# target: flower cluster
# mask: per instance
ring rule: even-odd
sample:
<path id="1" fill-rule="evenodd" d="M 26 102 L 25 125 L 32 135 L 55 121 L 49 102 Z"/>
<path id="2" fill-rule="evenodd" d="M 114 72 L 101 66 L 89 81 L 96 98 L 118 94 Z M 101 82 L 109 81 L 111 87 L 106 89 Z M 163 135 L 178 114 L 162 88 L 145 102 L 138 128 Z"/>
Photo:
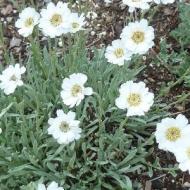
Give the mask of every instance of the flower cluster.
<path id="1" fill-rule="evenodd" d="M 149 26 L 147 20 L 142 19 L 139 21 L 131 22 L 123 29 L 119 39 L 113 41 L 111 45 L 106 48 L 105 55 L 109 63 L 116 64 L 120 66 L 124 65 L 125 61 L 129 61 L 134 54 L 142 55 L 148 52 L 148 50 L 154 46 L 154 31 L 153 27 Z M 159 144 L 159 148 L 174 153 L 176 159 L 179 163 L 179 168 L 183 171 L 188 170 L 190 174 L 190 142 L 189 138 L 190 134 L 190 126 L 186 117 L 180 114 L 175 118 L 166 118 L 161 121 L 157 126 L 155 134 L 157 143 Z M 119 97 L 115 101 L 116 106 L 121 109 L 127 109 L 127 116 L 144 115 L 150 108 L 154 102 L 154 94 L 148 91 L 143 82 L 135 83 L 132 81 L 128 81 L 120 86 L 119 93 Z M 136 1 L 130 0 L 122 0 L 123 4 L 128 5 L 129 7 L 129 12 L 133 12 L 137 8 L 144 10 L 150 8 L 149 4 L 153 0 L 140 0 Z M 166 4 L 175 2 L 173 0 L 154 0 L 154 2 L 158 4 L 161 3 Z M 104 2 L 111 3 L 109 0 Z"/>
<path id="2" fill-rule="evenodd" d="M 19 14 L 19 18 L 16 22 L 16 26 L 19 28 L 19 33 L 26 37 L 32 33 L 35 25 L 39 25 L 39 28 L 42 30 L 43 34 L 52 38 L 71 32 L 74 33 L 82 29 L 82 27 L 85 23 L 83 13 L 80 17 L 77 13 L 72 13 L 67 3 L 58 2 L 56 5 L 53 3 L 49 3 L 46 9 L 42 9 L 40 15 L 32 8 L 26 8 Z M 130 23 L 122 30 L 121 39 L 113 41 L 112 46 L 108 47 L 105 54 L 109 62 L 114 64 L 123 65 L 125 60 L 130 60 L 133 53 L 134 54 L 144 54 L 149 48 L 153 46 L 154 32 L 153 28 L 149 26 L 147 21 L 143 19 L 139 22 Z M 154 94 L 149 91 L 144 82 L 136 83 L 132 81 L 127 81 L 126 83 L 122 84 L 119 90 L 119 96 L 115 101 L 116 106 L 120 109 L 127 110 L 127 116 L 141 116 L 148 112 L 154 101 Z M 75 112 L 70 111 L 64 114 L 63 110 L 57 110 L 56 117 L 48 119 L 49 128 L 47 129 L 49 135 L 52 135 L 55 140 L 60 144 L 68 144 L 73 141 L 78 140 L 81 136 L 82 130 L 79 126 L 81 121 L 75 120 L 76 115 Z M 93 94 L 93 89 L 90 87 L 85 87 L 85 83 L 87 82 L 88 78 L 84 73 L 74 73 L 63 79 L 60 95 L 64 104 L 70 108 L 72 108 L 79 105 L 85 97 Z M 12 94 L 18 86 L 24 85 L 21 79 L 21 75 L 26 71 L 25 67 L 21 67 L 17 63 L 14 67 L 12 65 L 5 69 L 0 77 L 0 87 L 6 95 Z"/>
<path id="3" fill-rule="evenodd" d="M 75 33 L 81 30 L 83 30 L 83 26 L 85 25 L 85 19 L 83 14 L 79 15 L 78 13 L 72 13 L 70 9 L 68 8 L 68 4 L 59 1 L 56 5 L 52 2 L 48 3 L 47 8 L 41 10 L 40 14 L 33 8 L 28 7 L 23 10 L 19 15 L 19 19 L 16 21 L 15 26 L 20 29 L 18 30 L 19 34 L 25 37 L 27 37 L 32 34 L 33 30 L 36 25 L 39 25 L 39 27 L 42 32 L 45 36 L 49 36 L 50 38 L 54 38 L 63 34 L 70 33 Z"/>
<path id="4" fill-rule="evenodd" d="M 135 54 L 145 54 L 154 44 L 153 39 L 154 41 L 154 31 L 153 27 L 149 26 L 148 25 L 148 21 L 144 19 L 140 20 L 142 21 L 137 21 L 129 23 L 123 30 L 121 34 L 121 39 L 113 41 L 111 46 L 108 46 L 105 53 L 105 56 L 110 63 L 120 65 L 118 66 L 124 65 L 125 61 L 126 61 L 130 60 L 132 55 Z"/>
<path id="5" fill-rule="evenodd" d="M 182 171 L 186 171 L 188 170 L 190 174 L 190 138 L 189 140 L 190 132 L 190 124 L 188 124 L 188 120 L 187 119 L 184 115 L 180 114 L 175 119 L 173 118 L 168 118 L 162 119 L 162 121 L 161 122 L 157 124 L 157 126 L 155 134 L 156 140 L 160 149 L 174 153 L 176 159 L 179 163 L 179 167 Z"/>
<path id="6" fill-rule="evenodd" d="M 120 65 L 118 66 L 124 65 L 125 61 L 129 61 L 131 58 L 133 54 L 141 54 L 139 55 L 145 54 L 148 50 L 154 46 L 154 42 L 153 41 L 155 37 L 154 35 L 154 31 L 153 27 L 148 25 L 148 21 L 144 19 L 143 19 L 139 21 L 131 22 L 125 27 L 124 28 L 120 36 L 120 39 L 114 40 L 112 43 L 112 45 L 108 46 L 105 53 L 105 57 L 106 57 L 109 63 L 115 64 Z M 149 3 L 153 1 L 151 0 L 136 0 L 138 1 L 130 0 L 122 0 L 122 3 L 129 6 L 129 12 L 133 12 L 136 8 L 143 9 L 141 10 L 149 9 L 150 7 Z M 172 3 L 176 0 L 154 0 L 157 4 L 161 3 L 165 4 Z M 104 1 L 107 3 L 111 3 L 111 1 Z"/>
<path id="7" fill-rule="evenodd" d="M 50 126 L 48 129 L 48 134 L 52 135 L 57 141 L 60 144 L 67 144 L 71 142 L 76 139 L 79 139 L 81 135 L 81 130 L 79 127 L 79 121 L 75 119 L 75 113 L 70 111 L 66 114 L 61 110 L 57 110 L 57 117 L 55 118 L 51 118 L 47 121 Z M 74 73 L 69 76 L 69 78 L 65 78 L 63 81 L 62 86 L 61 96 L 64 104 L 70 107 L 71 108 L 75 106 L 78 106 L 85 97 L 85 96 L 94 94 L 92 88 L 84 86 L 87 80 L 87 76 L 85 74 L 79 73 Z M 0 89 L 2 89 L 6 95 L 9 95 L 15 92 L 17 86 L 21 86 L 23 85 L 23 81 L 21 80 L 21 76 L 24 72 L 25 74 L 26 68 L 22 67 L 18 64 L 14 65 L 16 66 L 11 65 L 2 72 L 2 75 L 0 75 Z"/>
<path id="8" fill-rule="evenodd" d="M 79 128 L 80 121 L 76 120 L 75 119 L 75 113 L 71 111 L 70 111 L 66 114 L 61 110 L 57 110 L 57 117 L 55 118 L 51 118 L 47 121 L 50 126 L 48 129 L 48 134 L 52 135 L 55 138 L 59 144 L 67 144 L 71 142 L 80 138 L 81 134 L 81 128 Z M 85 88 L 84 86 L 87 80 L 87 76 L 85 74 L 79 73 L 74 73 L 69 76 L 69 78 L 65 78 L 62 83 L 62 87 L 61 96 L 64 104 L 70 107 L 71 108 L 75 106 L 78 106 L 85 97 L 85 95 L 92 95 L 93 91 L 91 87 L 89 87 Z"/>
<path id="9" fill-rule="evenodd" d="M 58 2 L 57 5 L 51 2 L 47 5 L 46 9 L 42 9 L 40 14 L 33 8 L 28 7 L 19 14 L 19 18 L 15 24 L 20 35 L 27 37 L 32 34 L 35 26 L 38 25 L 43 34 L 52 38 L 58 37 L 64 34 L 71 33 L 75 33 L 82 29 L 85 24 L 84 14 L 72 13 L 67 3 Z M 141 18 L 141 20 L 128 23 L 123 29 L 119 39 L 113 41 L 111 46 L 106 47 L 105 56 L 109 62 L 120 66 L 124 65 L 126 61 L 130 61 L 133 55 L 137 54 L 142 55 L 148 52 L 154 45 L 154 31 L 153 27 L 149 25 L 147 20 Z M 179 164 L 179 166 L 183 171 L 190 170 L 190 142 L 189 138 L 190 132 L 190 126 L 186 117 L 182 115 L 178 115 L 175 119 L 171 118 L 166 118 L 157 124 L 157 128 L 155 134 L 160 149 L 174 153 Z M 126 117 L 137 116 L 142 116 L 150 110 L 154 102 L 154 95 L 146 86 L 144 82 L 127 81 L 119 87 L 119 96 L 115 98 L 115 105 L 122 110 L 126 110 Z M 80 121 L 76 119 L 76 113 L 70 110 L 66 113 L 59 108 L 56 112 L 56 116 L 54 116 L 47 121 L 48 125 L 47 133 L 53 137 L 57 143 L 66 145 L 81 138 L 82 130 L 80 127 Z M 64 78 L 60 87 L 60 97 L 64 105 L 71 109 L 77 106 L 79 106 L 86 96 L 90 96 L 94 94 L 93 88 L 87 86 L 88 76 L 82 73 L 73 73 Z M 2 89 L 7 96 L 15 92 L 16 88 L 23 85 L 21 77 L 26 71 L 25 67 L 16 64 L 15 66 L 11 65 L 3 71 L 0 77 L 0 89 Z M 134 11 L 135 8 L 148 9 L 150 0 L 141 0 L 137 1 L 127 0 L 123 0 L 123 3 L 128 5 L 130 11 Z M 43 184 L 38 184 L 38 190 L 64 190 L 57 183 L 53 181 L 47 187 Z M 171 3 L 174 0 L 166 0 Z M 107 4 L 112 1 L 106 0 Z M 163 4 L 166 1 L 162 0 Z"/>
<path id="10" fill-rule="evenodd" d="M 146 10 L 150 8 L 150 7 L 149 3 L 153 1 L 151 0 L 136 0 L 138 1 L 130 0 L 122 0 L 123 4 L 128 5 L 129 7 L 129 12 L 131 12 L 135 11 L 135 8 L 140 8 L 138 9 Z"/>
<path id="11" fill-rule="evenodd" d="M 129 12 L 133 12 L 136 10 L 134 9 L 139 9 L 146 10 L 150 8 L 150 3 L 155 2 L 157 4 L 170 4 L 175 2 L 175 0 L 122 0 L 122 4 L 127 5 L 129 8 Z M 108 4 L 108 3 L 112 3 L 114 1 L 112 0 L 104 0 L 104 2 Z"/>

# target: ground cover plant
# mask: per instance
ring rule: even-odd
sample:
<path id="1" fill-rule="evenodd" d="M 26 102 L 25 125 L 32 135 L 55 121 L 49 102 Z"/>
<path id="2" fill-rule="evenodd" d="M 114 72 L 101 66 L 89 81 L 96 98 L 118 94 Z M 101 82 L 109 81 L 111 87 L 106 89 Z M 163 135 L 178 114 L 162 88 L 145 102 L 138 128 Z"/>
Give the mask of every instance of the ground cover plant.
<path id="1" fill-rule="evenodd" d="M 189 95 L 190 74 L 189 65 L 189 38 L 190 24 L 189 20 L 190 6 L 187 2 L 177 2 L 165 0 L 159 1 L 124 1 L 16 1 L 12 0 L 3 2 L 1 6 L 0 43 L 0 106 L 0 189 L 47 190 L 82 190 L 91 189 L 96 190 L 169 189 L 189 189 L 190 154 Z"/>

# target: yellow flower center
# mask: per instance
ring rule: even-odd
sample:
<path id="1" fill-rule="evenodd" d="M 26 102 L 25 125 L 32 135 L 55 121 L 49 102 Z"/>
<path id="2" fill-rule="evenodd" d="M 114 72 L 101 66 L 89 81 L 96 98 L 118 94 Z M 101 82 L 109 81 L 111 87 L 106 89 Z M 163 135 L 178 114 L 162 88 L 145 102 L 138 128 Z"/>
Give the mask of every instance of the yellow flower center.
<path id="1" fill-rule="evenodd" d="M 186 151 L 187 156 L 190 160 L 190 147 L 188 147 Z"/>
<path id="2" fill-rule="evenodd" d="M 26 19 L 25 23 L 25 27 L 28 27 L 33 26 L 34 22 L 33 18 L 31 17 L 30 17 Z"/>
<path id="3" fill-rule="evenodd" d="M 59 127 L 61 131 L 66 133 L 67 132 L 71 129 L 70 128 L 69 124 L 63 121 L 63 123 L 62 121 Z"/>
<path id="4" fill-rule="evenodd" d="M 63 21 L 62 16 L 59 14 L 54 14 L 50 20 L 51 24 L 55 27 L 59 26 Z"/>
<path id="5" fill-rule="evenodd" d="M 120 58 L 124 56 L 124 50 L 121 48 L 119 48 L 115 50 L 114 55 L 115 53 L 116 58 Z"/>
<path id="6" fill-rule="evenodd" d="M 78 94 L 82 92 L 82 89 L 80 85 L 76 84 L 72 87 L 71 92 L 72 96 L 76 97 Z"/>
<path id="7" fill-rule="evenodd" d="M 141 101 L 141 99 L 140 94 L 135 93 L 131 93 L 128 97 L 127 100 L 130 106 L 134 106 L 135 107 L 140 105 Z"/>
<path id="8" fill-rule="evenodd" d="M 13 74 L 10 78 L 10 80 L 15 81 L 17 80 L 17 77 L 14 75 Z"/>
<path id="9" fill-rule="evenodd" d="M 76 29 L 79 28 L 80 25 L 76 22 L 73 22 L 72 24 L 72 28 Z"/>
<path id="10" fill-rule="evenodd" d="M 145 36 L 144 32 L 139 31 L 135 31 L 137 32 L 134 32 L 132 36 L 132 40 L 137 44 L 142 43 L 144 41 L 145 37 Z"/>
<path id="11" fill-rule="evenodd" d="M 166 134 L 166 139 L 169 141 L 174 142 L 180 138 L 181 136 L 181 130 L 179 128 L 175 127 L 171 127 L 167 129 Z"/>

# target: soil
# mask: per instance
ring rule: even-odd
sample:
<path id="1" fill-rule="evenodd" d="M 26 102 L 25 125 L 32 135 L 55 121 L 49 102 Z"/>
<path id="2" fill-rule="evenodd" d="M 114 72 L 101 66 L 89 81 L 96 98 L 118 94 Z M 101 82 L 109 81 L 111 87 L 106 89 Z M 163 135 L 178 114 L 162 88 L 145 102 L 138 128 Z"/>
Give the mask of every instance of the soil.
<path id="1" fill-rule="evenodd" d="M 158 92 L 162 84 L 177 80 L 175 76 L 163 66 L 151 65 L 149 60 L 159 53 L 159 45 L 161 37 L 166 39 L 171 44 L 173 49 L 177 51 L 179 44 L 169 36 L 170 31 L 177 27 L 179 21 L 177 4 L 173 4 L 169 6 L 160 6 L 153 18 L 151 24 L 155 29 L 156 33 L 155 46 L 149 53 L 146 60 L 146 68 L 139 77 L 146 82 L 151 89 L 156 93 Z M 119 38 L 121 32 L 127 17 L 127 7 L 121 7 L 120 1 L 116 0 L 111 4 L 107 6 L 103 2 L 102 0 L 89 0 L 89 6 L 93 11 L 97 13 L 97 18 L 90 18 L 88 27 L 90 31 L 90 34 L 87 42 L 87 46 L 89 49 L 93 46 L 100 48 L 112 43 L 112 40 Z M 4 37 L 4 43 L 0 45 L 0 63 L 4 64 L 4 54 L 6 50 L 12 53 L 17 60 L 23 60 L 26 54 L 27 41 L 20 36 L 14 26 L 15 21 L 18 16 L 18 11 L 9 0 L 0 0 L 0 19 L 3 25 Z M 137 175 L 133 176 L 133 179 L 140 181 L 144 184 L 144 190 L 186 190 L 190 188 L 190 176 L 188 173 L 178 172 L 177 176 L 174 177 L 166 172 L 156 170 L 152 178 L 146 176 L 146 174 L 141 176 Z M 156 158 L 156 156 L 160 158 L 161 164 L 164 166 L 177 163 L 176 162 L 173 155 L 156 149 L 151 159 L 152 160 Z M 170 102 L 178 95 L 189 90 L 179 85 L 173 88 L 165 99 Z M 188 103 L 180 107 L 174 107 L 170 110 L 173 114 L 183 112 L 184 114 L 189 105 Z M 38 7 L 42 6 L 44 2 L 42 1 L 38 1 Z M 185 113 L 190 116 L 190 112 Z"/>

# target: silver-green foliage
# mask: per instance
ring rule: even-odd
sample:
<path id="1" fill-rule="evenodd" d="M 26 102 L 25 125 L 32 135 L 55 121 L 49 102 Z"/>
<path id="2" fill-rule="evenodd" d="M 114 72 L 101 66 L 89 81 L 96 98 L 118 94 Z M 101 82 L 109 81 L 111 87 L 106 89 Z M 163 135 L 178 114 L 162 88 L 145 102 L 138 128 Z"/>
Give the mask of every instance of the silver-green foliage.
<path id="1" fill-rule="evenodd" d="M 129 190 L 133 189 L 130 177 L 132 174 L 139 175 L 149 167 L 148 175 L 152 175 L 152 168 L 155 164 L 152 165 L 145 160 L 151 155 L 153 150 L 152 146 L 153 144 L 152 127 L 155 126 L 155 121 L 162 117 L 165 113 L 157 101 L 149 113 L 143 117 L 138 117 L 126 118 L 126 112 L 119 110 L 115 107 L 114 101 L 118 95 L 118 89 L 120 85 L 128 80 L 136 80 L 136 76 L 145 68 L 140 58 L 133 58 L 130 64 L 128 63 L 121 67 L 107 63 L 104 57 L 104 50 L 100 50 L 94 49 L 94 56 L 90 61 L 85 45 L 86 37 L 82 33 L 73 37 L 69 36 L 68 45 L 64 44 L 63 49 L 57 48 L 56 42 L 50 39 L 48 45 L 40 45 L 38 38 L 31 40 L 30 46 L 27 51 L 27 57 L 22 64 L 26 66 L 27 72 L 23 79 L 25 84 L 23 87 L 18 88 L 13 95 L 7 96 L 1 91 L 0 94 L 0 104 L 1 108 L 0 119 L 0 126 L 3 131 L 0 137 L 0 190 L 13 189 L 30 189 L 34 188 L 33 183 L 37 184 L 39 180 L 46 182 L 56 181 L 67 190 L 106 189 L 110 190 L 123 189 Z M 66 146 L 58 144 L 52 137 L 47 134 L 48 118 L 55 116 L 56 109 L 63 109 L 66 113 L 69 109 L 62 102 L 60 96 L 61 84 L 64 77 L 66 77 L 75 72 L 82 72 L 88 76 L 88 86 L 92 87 L 95 93 L 93 96 L 88 97 L 77 107 L 72 110 L 76 112 L 78 118 L 81 122 L 81 127 L 83 131 L 81 139 Z M 10 64 L 15 62 L 14 58 L 10 58 Z M 1 71 L 5 68 L 1 65 Z"/>

